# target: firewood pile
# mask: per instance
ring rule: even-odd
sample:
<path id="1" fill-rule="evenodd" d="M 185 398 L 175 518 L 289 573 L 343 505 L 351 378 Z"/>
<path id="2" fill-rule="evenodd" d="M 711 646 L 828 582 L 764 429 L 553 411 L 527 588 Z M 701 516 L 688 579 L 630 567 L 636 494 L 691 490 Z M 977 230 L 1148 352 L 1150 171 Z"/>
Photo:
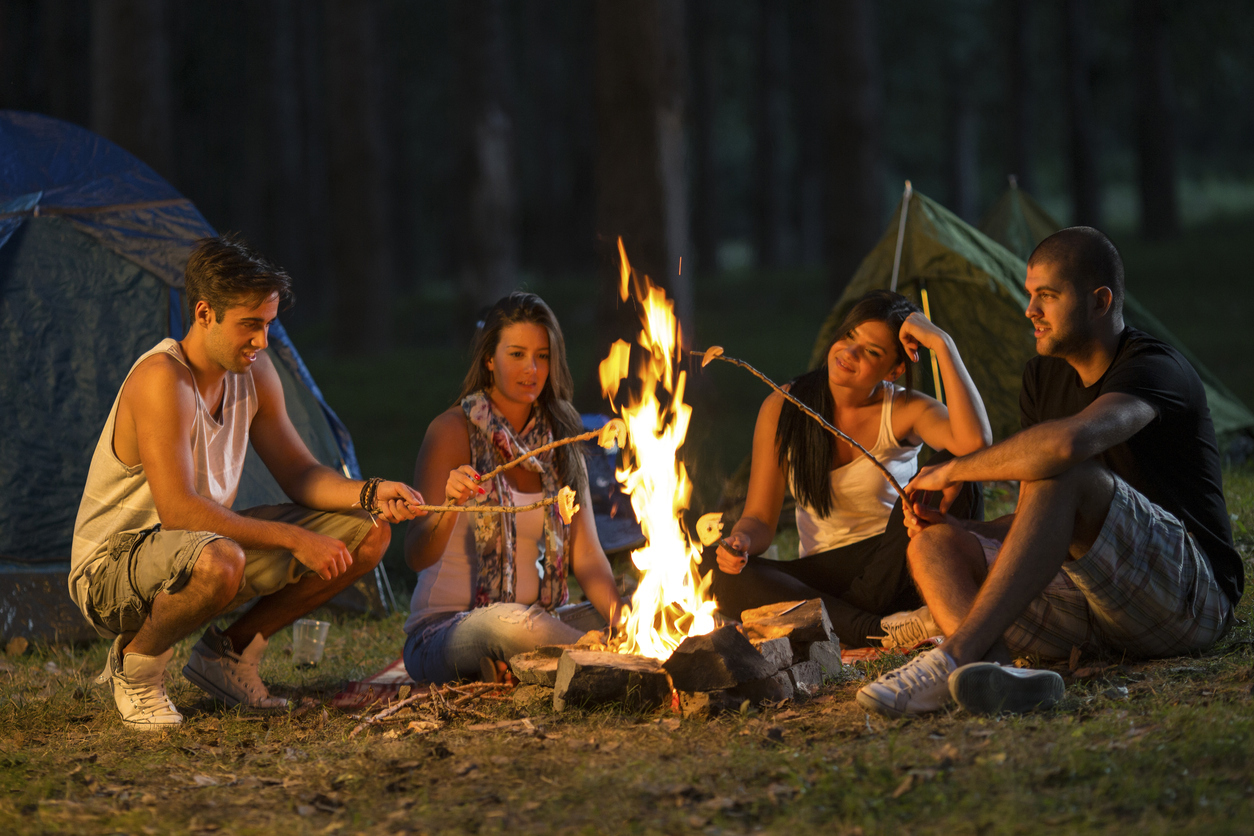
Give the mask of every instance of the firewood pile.
<path id="1" fill-rule="evenodd" d="M 612 703 L 651 708 L 671 703 L 686 716 L 737 709 L 746 701 L 756 705 L 812 694 L 826 677 L 837 675 L 841 667 L 839 644 L 821 599 L 804 601 L 781 603 L 742 612 L 742 623 L 723 626 L 710 633 L 685 639 L 666 662 L 577 645 L 550 646 L 514 656 L 508 664 L 521 684 L 551 689 L 554 709 Z"/>

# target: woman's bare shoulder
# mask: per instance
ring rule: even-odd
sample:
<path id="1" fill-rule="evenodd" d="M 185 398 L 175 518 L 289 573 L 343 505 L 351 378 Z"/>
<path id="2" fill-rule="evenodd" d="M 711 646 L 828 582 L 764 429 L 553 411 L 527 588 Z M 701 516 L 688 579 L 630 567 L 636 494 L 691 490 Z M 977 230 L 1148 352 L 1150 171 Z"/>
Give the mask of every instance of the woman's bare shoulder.
<path id="1" fill-rule="evenodd" d="M 428 426 L 427 439 L 437 443 L 450 443 L 458 441 L 468 441 L 469 437 L 468 422 L 465 414 L 460 405 L 454 405 L 434 418 Z"/>

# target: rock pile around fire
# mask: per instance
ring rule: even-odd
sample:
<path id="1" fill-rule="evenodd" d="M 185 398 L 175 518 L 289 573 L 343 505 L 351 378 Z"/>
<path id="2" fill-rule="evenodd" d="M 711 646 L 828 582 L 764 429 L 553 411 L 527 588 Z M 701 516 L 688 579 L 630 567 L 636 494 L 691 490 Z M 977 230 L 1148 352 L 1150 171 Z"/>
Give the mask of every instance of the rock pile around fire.
<path id="1" fill-rule="evenodd" d="M 510 667 L 521 684 L 552 688 L 554 709 L 618 702 L 646 708 L 677 702 L 684 716 L 738 708 L 746 701 L 756 704 L 781 701 L 798 694 L 807 695 L 819 687 L 825 676 L 835 676 L 841 669 L 839 644 L 821 599 L 798 602 L 785 602 L 743 612 L 741 625 L 726 625 L 710 633 L 685 639 L 666 662 L 571 645 L 543 647 L 511 658 Z"/>

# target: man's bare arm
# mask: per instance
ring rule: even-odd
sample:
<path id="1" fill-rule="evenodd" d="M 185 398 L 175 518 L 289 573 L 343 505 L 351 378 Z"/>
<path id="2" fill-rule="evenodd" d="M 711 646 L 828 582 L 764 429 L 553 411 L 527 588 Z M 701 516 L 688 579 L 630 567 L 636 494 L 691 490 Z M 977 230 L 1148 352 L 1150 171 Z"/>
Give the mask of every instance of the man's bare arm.
<path id="1" fill-rule="evenodd" d="M 269 356 L 262 351 L 252 369 L 258 397 L 258 409 L 250 427 L 250 439 L 257 453 L 286 494 L 294 502 L 309 508 L 326 511 L 345 511 L 359 502 L 363 483 L 346 477 L 317 461 L 309 451 L 288 416 L 281 382 Z M 376 504 L 382 517 L 389 522 L 398 522 L 426 514 L 411 507 L 423 502 L 421 495 L 404 483 L 388 481 L 379 485 Z"/>
<path id="2" fill-rule="evenodd" d="M 1156 410 L 1141 398 L 1119 393 L 1110 393 L 1101 396 L 1075 416 L 1041 423 L 1020 432 L 991 447 L 933 467 L 924 468 L 910 483 L 907 490 L 939 490 L 952 483 L 964 481 L 1035 481 L 1053 477 L 1127 440 L 1156 418 Z"/>

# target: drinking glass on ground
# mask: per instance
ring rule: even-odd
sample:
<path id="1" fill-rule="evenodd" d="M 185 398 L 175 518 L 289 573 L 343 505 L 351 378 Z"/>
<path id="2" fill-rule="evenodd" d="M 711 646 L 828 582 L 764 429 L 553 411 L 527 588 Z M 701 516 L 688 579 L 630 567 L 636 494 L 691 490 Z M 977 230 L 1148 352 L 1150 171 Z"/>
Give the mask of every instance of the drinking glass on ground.
<path id="1" fill-rule="evenodd" d="M 322 659 L 330 626 L 329 622 L 312 619 L 301 619 L 294 622 L 293 628 L 292 662 L 297 665 L 307 664 L 315 665 Z"/>

